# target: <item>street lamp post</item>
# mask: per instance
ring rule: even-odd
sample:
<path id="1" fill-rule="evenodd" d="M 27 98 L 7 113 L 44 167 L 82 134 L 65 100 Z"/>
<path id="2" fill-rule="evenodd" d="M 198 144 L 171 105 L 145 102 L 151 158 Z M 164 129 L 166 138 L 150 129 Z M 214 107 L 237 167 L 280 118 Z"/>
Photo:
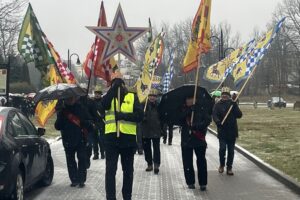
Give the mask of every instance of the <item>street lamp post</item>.
<path id="1" fill-rule="evenodd" d="M 79 65 L 81 64 L 79 57 L 79 55 L 75 53 L 72 53 L 70 56 L 70 51 L 68 48 L 68 63 L 67 64 L 70 71 L 71 71 L 71 58 L 73 55 L 77 56 L 77 59 L 76 64 Z"/>

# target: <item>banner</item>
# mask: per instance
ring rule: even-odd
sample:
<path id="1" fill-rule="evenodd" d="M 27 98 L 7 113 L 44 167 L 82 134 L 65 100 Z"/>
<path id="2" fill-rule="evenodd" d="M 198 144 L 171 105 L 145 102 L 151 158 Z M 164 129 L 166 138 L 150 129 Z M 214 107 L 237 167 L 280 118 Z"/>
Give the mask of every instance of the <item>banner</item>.
<path id="1" fill-rule="evenodd" d="M 248 77 L 252 72 L 255 67 L 259 63 L 266 53 L 277 34 L 282 26 L 283 22 L 284 22 L 285 18 L 282 18 L 276 25 L 273 29 L 269 31 L 256 43 L 255 47 L 250 50 L 246 55 L 242 57 L 241 62 L 238 63 L 234 68 L 232 72 L 232 76 L 234 77 L 234 81 L 237 86 L 240 82 Z"/>
<path id="2" fill-rule="evenodd" d="M 137 90 L 137 94 L 140 102 L 144 102 L 146 99 L 150 90 L 149 91 L 150 85 L 152 72 L 156 69 L 161 62 L 163 54 L 164 49 L 164 45 L 163 40 L 164 33 L 162 32 L 154 39 L 146 51 L 144 64 L 143 71 L 140 78 L 138 80 L 136 84 Z"/>
<path id="3" fill-rule="evenodd" d="M 183 72 L 186 73 L 198 67 L 199 57 L 200 53 L 206 53 L 210 50 L 211 46 L 210 35 L 211 35 L 210 30 L 210 22 L 211 4 L 211 0 L 201 0 L 201 2 L 197 12 L 194 18 L 192 26 L 191 39 L 190 39 L 186 55 L 185 56 L 183 64 Z"/>
<path id="4" fill-rule="evenodd" d="M 26 63 L 34 62 L 36 69 L 37 67 L 42 74 L 46 74 L 48 65 L 53 63 L 46 41 L 44 39 L 43 34 L 37 19 L 30 4 L 30 2 L 25 16 L 23 21 L 18 40 L 18 50 L 19 52 L 23 57 Z"/>
<path id="5" fill-rule="evenodd" d="M 47 121 L 55 112 L 55 108 L 57 101 L 58 100 L 53 100 L 51 101 L 40 101 L 37 105 L 35 111 L 35 115 L 36 119 L 40 126 L 44 127 Z M 57 74 L 56 67 L 53 65 L 51 65 L 50 68 L 48 75 L 49 80 L 50 84 L 51 85 L 62 82 L 61 78 L 58 73 Z"/>
<path id="6" fill-rule="evenodd" d="M 204 79 L 214 83 L 221 82 L 229 75 L 232 70 L 233 67 L 239 62 L 240 58 L 246 54 L 249 50 L 250 49 L 254 47 L 255 41 L 253 40 L 239 48 L 235 50 L 228 55 L 222 60 L 210 66 L 205 70 L 204 75 Z"/>

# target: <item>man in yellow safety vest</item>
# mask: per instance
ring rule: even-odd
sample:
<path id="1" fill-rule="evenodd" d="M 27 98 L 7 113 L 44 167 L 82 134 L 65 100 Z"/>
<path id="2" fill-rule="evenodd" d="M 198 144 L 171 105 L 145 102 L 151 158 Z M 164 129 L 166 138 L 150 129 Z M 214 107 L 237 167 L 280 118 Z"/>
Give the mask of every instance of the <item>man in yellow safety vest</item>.
<path id="1" fill-rule="evenodd" d="M 134 156 L 136 149 L 136 129 L 137 123 L 142 121 L 143 117 L 143 109 L 137 97 L 134 93 L 129 93 L 126 88 L 123 80 L 119 78 L 115 78 L 112 82 L 111 87 L 103 98 L 102 101 L 102 105 L 105 110 L 105 127 L 104 142 L 106 153 L 106 171 L 105 178 L 106 198 L 110 200 L 116 199 L 116 184 L 115 177 L 117 169 L 119 154 L 121 157 L 121 161 L 123 173 L 123 181 L 122 194 L 124 200 L 131 200 L 133 180 L 133 174 Z"/>

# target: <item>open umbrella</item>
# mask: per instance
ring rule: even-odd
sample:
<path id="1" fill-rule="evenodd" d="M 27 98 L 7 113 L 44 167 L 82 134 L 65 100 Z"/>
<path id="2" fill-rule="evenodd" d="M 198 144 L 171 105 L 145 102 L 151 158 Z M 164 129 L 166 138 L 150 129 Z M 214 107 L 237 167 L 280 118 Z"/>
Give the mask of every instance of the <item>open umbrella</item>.
<path id="1" fill-rule="evenodd" d="M 66 99 L 72 97 L 78 97 L 87 95 L 87 94 L 86 90 L 75 84 L 58 83 L 60 84 L 55 84 L 47 87 L 41 90 L 35 95 L 34 100 L 36 102 L 47 100 L 55 100 Z"/>
<path id="2" fill-rule="evenodd" d="M 191 96 L 194 94 L 195 85 L 184 85 L 180 87 L 170 91 L 162 96 L 161 101 L 159 105 L 159 111 L 161 116 L 161 120 L 164 122 L 168 123 L 172 123 L 176 124 L 178 113 L 182 112 L 183 106 L 185 102 L 186 97 Z M 202 111 L 203 112 L 207 112 L 210 114 L 212 113 L 212 109 L 214 104 L 214 102 L 210 95 L 205 88 L 198 86 L 197 89 L 197 93 L 196 104 L 200 106 Z"/>

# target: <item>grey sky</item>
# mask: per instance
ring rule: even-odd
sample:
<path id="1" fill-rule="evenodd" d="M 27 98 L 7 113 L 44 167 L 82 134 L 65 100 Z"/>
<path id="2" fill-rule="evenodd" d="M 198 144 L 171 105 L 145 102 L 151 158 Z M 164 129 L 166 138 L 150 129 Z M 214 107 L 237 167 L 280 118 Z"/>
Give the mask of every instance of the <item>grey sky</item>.
<path id="1" fill-rule="evenodd" d="M 86 29 L 85 26 L 95 26 L 97 22 L 101 0 L 30 0 L 36 15 L 43 30 L 63 59 L 67 58 L 67 49 L 69 48 L 71 53 L 75 52 L 79 54 L 81 60 L 84 60 L 87 53 L 95 37 L 93 33 Z M 119 2 L 121 3 L 125 17 L 128 26 L 148 26 L 148 17 L 150 17 L 153 24 L 160 25 L 162 21 L 172 24 L 189 18 L 193 18 L 201 0 L 104 0 L 104 3 L 109 27 L 113 19 Z M 240 32 L 244 42 L 248 41 L 251 34 L 255 28 L 262 30 L 266 30 L 266 24 L 270 22 L 274 11 L 277 4 L 284 0 L 212 0 L 211 24 L 216 24 L 226 21 L 231 24 L 233 33 Z"/>

